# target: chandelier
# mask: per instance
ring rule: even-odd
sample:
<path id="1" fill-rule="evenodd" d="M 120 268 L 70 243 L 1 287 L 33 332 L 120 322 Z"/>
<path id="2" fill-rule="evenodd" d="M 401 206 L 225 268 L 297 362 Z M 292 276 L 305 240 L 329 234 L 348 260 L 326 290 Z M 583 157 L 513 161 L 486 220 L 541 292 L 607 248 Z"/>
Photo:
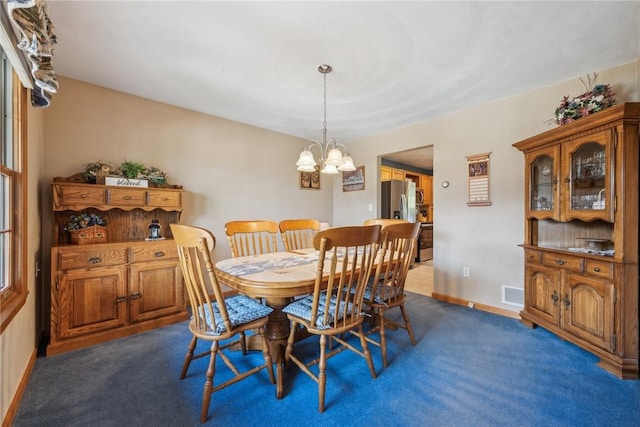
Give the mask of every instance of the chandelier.
<path id="1" fill-rule="evenodd" d="M 326 75 L 332 71 L 331 65 L 322 65 L 318 67 L 318 71 L 323 74 L 324 80 L 324 110 L 323 133 L 322 143 L 314 139 L 310 140 L 310 144 L 302 151 L 296 164 L 298 171 L 307 172 L 315 172 L 318 165 L 311 150 L 312 147 L 317 147 L 320 152 L 319 164 L 320 172 L 326 174 L 336 174 L 340 171 L 352 171 L 356 169 L 345 145 L 338 143 L 332 138 L 327 141 L 326 104 Z"/>

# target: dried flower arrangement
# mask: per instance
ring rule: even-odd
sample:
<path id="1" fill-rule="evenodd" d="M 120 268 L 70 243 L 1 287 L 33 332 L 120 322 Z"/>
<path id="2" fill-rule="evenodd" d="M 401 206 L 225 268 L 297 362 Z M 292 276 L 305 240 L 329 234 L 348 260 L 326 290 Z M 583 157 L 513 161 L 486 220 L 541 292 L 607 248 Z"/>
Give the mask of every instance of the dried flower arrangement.
<path id="1" fill-rule="evenodd" d="M 554 122 L 559 125 L 563 125 L 571 122 L 614 105 L 615 105 L 615 94 L 609 84 L 596 84 L 598 73 L 594 73 L 592 78 L 587 74 L 588 85 L 581 77 L 580 80 L 587 91 L 583 94 L 572 98 L 568 95 L 563 98 L 560 104 L 555 110 L 554 117 L 550 122 Z"/>
<path id="2" fill-rule="evenodd" d="M 112 163 L 100 161 L 87 164 L 85 168 L 84 176 L 87 183 L 95 183 L 98 178 L 110 176 L 117 177 L 123 177 L 129 179 L 145 179 L 157 186 L 163 186 L 167 184 L 166 173 L 154 166 L 146 167 L 141 163 L 125 160 L 119 167 L 115 167 Z"/>
<path id="3" fill-rule="evenodd" d="M 91 213 L 89 214 L 84 212 L 78 215 L 71 215 L 69 222 L 66 225 L 64 229 L 68 231 L 80 230 L 88 227 L 97 225 L 101 226 L 105 226 L 106 222 L 99 215 Z"/>
<path id="4" fill-rule="evenodd" d="M 106 223 L 99 215 L 91 213 L 85 213 L 83 212 L 78 215 L 71 215 L 69 222 L 65 225 L 64 229 L 69 231 L 71 243 L 82 244 L 103 243 L 107 241 L 107 233 L 104 227 Z"/>

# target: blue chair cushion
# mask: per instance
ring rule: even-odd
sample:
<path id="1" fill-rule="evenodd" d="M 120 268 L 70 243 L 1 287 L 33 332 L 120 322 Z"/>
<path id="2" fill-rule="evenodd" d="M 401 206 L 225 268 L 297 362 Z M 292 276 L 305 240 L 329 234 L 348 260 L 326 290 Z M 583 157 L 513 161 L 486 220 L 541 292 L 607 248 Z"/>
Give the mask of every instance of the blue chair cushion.
<path id="1" fill-rule="evenodd" d="M 389 286 L 382 284 L 376 289 L 376 294 L 373 298 L 373 301 L 378 304 L 383 304 L 389 300 L 394 298 L 398 296 L 401 292 L 401 288 L 394 286 Z M 373 286 L 371 284 L 367 284 L 364 293 L 364 301 L 372 301 Z"/>
<path id="2" fill-rule="evenodd" d="M 272 308 L 259 303 L 255 300 L 244 295 L 237 295 L 225 299 L 228 314 L 230 323 L 234 327 L 251 322 L 258 319 L 269 315 L 273 310 Z M 227 332 L 226 328 L 221 316 L 218 302 L 212 302 L 211 305 L 213 309 L 215 321 L 215 329 L 211 320 L 209 310 L 204 310 L 208 334 L 213 335 L 218 335 Z"/>
<path id="3" fill-rule="evenodd" d="M 339 320 L 343 318 L 345 304 L 347 304 L 347 312 L 351 314 L 352 304 L 343 301 L 338 312 L 338 318 L 335 320 L 331 314 L 336 312 L 336 297 L 334 296 L 330 298 L 329 305 L 329 314 L 326 325 L 324 322 L 323 315 L 325 311 L 327 303 L 327 299 L 326 292 L 322 292 L 319 299 L 318 316 L 316 320 L 316 327 L 322 330 L 331 329 L 331 325 L 336 320 Z M 286 306 L 283 310 L 284 313 L 291 314 L 307 321 L 310 322 L 313 302 L 313 295 L 310 295 L 295 301 Z"/>

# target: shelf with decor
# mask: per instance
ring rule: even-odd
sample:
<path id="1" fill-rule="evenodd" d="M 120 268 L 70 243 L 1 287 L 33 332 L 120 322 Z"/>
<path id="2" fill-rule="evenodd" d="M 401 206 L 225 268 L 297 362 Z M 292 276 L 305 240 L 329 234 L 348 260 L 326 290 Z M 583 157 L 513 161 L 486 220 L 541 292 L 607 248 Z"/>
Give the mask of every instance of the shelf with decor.
<path id="1" fill-rule="evenodd" d="M 183 188 L 167 184 L 143 188 L 87 183 L 77 176 L 66 178 L 55 178 L 52 184 L 54 221 L 55 228 L 51 253 L 51 305 L 50 340 L 46 354 L 56 354 L 178 322 L 188 318 L 177 251 L 170 232 L 169 223 L 178 223 L 183 209 Z M 83 215 L 87 219 L 83 225 L 87 225 L 89 218 L 99 218 L 102 224 L 103 234 L 96 239 L 93 235 L 84 236 L 94 241 L 80 243 L 72 241 L 70 221 L 75 216 L 75 220 Z"/>
<path id="2" fill-rule="evenodd" d="M 638 211 L 640 103 L 625 103 L 607 108 L 514 144 L 525 156 L 525 207 L 524 270 L 525 305 L 520 314 L 522 322 L 530 327 L 540 326 L 598 356 L 600 366 L 621 378 L 637 379 L 639 374 L 638 261 L 639 218 Z"/>

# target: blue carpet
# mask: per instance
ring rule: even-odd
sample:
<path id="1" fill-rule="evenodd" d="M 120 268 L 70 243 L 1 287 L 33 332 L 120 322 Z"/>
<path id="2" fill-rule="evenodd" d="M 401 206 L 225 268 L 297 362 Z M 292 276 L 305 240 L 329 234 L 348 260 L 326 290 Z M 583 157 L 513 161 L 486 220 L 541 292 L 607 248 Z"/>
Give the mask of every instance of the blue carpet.
<path id="1" fill-rule="evenodd" d="M 379 348 L 371 346 L 378 377 L 373 380 L 363 359 L 346 350 L 328 361 L 326 412 L 317 413 L 317 385 L 293 364 L 285 371 L 285 398 L 275 399 L 275 385 L 270 385 L 265 371 L 213 394 L 207 425 L 232 426 L 426 426 L 640 426 L 640 381 L 621 380 L 598 367 L 596 357 L 540 328 L 530 330 L 516 320 L 442 302 L 410 292 L 407 306 L 418 343 L 413 347 L 405 331 L 391 331 L 388 335 L 389 366 L 383 370 Z M 16 426 L 198 426 L 206 358 L 192 362 L 187 378 L 181 381 L 178 377 L 190 335 L 185 322 L 64 354 L 38 359 L 14 422 Z M 317 340 L 310 338 L 299 344 L 298 352 L 317 353 Z M 244 358 L 237 352 L 238 363 L 259 361 L 262 355 L 255 351 Z M 223 376 L 228 371 L 220 363 L 217 375 Z"/>

